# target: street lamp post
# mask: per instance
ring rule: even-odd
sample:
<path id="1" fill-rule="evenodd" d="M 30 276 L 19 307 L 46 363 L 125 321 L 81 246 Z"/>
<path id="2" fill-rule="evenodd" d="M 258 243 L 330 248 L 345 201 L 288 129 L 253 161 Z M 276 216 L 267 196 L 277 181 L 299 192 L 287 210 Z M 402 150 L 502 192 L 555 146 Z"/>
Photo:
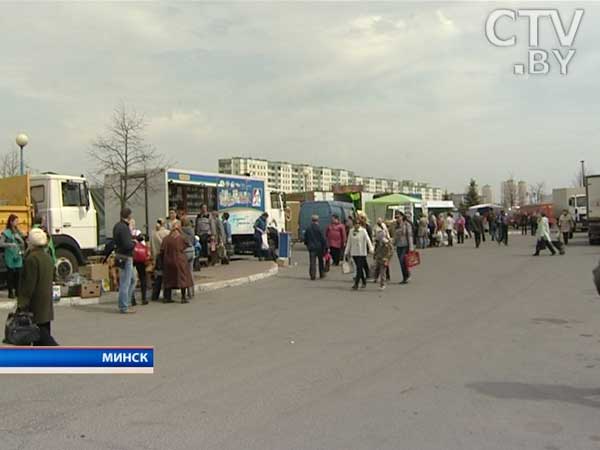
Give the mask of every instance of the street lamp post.
<path id="1" fill-rule="evenodd" d="M 304 182 L 304 193 L 305 201 L 309 200 L 308 199 L 308 182 L 309 170 L 308 168 L 304 168 L 303 172 Z"/>
<path id="2" fill-rule="evenodd" d="M 581 169 L 582 183 L 582 187 L 585 187 L 586 183 L 585 182 L 585 167 L 584 165 L 585 161 L 583 160 L 580 161 L 581 165 Z"/>
<path id="3" fill-rule="evenodd" d="M 25 133 L 20 133 L 16 138 L 16 142 L 17 144 L 20 148 L 20 176 L 24 175 L 24 160 L 23 151 L 24 147 L 28 144 L 28 137 Z"/>

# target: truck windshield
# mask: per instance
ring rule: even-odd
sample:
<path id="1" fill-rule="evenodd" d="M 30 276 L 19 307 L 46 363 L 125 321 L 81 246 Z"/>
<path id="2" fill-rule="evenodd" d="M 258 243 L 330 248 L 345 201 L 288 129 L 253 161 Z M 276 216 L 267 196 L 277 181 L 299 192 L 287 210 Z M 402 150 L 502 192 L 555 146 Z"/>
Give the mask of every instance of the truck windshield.
<path id="1" fill-rule="evenodd" d="M 39 185 L 41 186 L 32 186 L 30 191 L 32 200 L 36 205 L 39 208 L 43 206 L 44 206 L 45 200 L 45 189 L 43 185 Z"/>
<path id="2" fill-rule="evenodd" d="M 577 200 L 577 207 L 583 207 L 587 206 L 587 197 L 577 197 L 576 202 Z"/>

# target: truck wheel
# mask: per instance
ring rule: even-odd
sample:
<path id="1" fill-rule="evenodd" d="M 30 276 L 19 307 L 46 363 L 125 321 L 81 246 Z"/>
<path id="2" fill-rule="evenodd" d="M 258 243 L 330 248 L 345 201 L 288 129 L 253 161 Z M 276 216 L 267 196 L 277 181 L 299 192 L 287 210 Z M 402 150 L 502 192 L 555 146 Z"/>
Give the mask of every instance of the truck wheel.
<path id="1" fill-rule="evenodd" d="M 70 250 L 62 248 L 56 249 L 56 261 L 55 268 L 57 279 L 63 281 L 75 273 L 78 272 L 79 266 L 78 262 L 74 254 Z"/>

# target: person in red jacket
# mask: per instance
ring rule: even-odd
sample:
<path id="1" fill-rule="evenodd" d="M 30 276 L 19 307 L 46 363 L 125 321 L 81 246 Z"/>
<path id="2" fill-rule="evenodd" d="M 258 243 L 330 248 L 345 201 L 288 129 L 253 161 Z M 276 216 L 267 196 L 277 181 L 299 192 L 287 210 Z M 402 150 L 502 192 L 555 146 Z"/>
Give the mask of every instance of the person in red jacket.
<path id="1" fill-rule="evenodd" d="M 334 214 L 332 217 L 332 221 L 326 230 L 326 238 L 335 267 L 339 265 L 346 243 L 347 236 L 345 225 L 341 224 L 340 221 L 339 216 Z"/>

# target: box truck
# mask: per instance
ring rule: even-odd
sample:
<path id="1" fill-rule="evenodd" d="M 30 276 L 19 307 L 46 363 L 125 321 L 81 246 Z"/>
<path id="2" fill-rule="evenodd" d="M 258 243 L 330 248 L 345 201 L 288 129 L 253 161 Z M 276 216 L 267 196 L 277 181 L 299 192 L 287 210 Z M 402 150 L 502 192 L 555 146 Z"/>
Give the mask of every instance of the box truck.
<path id="1" fill-rule="evenodd" d="M 576 230 L 583 230 L 587 229 L 587 200 L 585 187 L 581 187 L 579 188 L 565 188 L 553 189 L 552 195 L 553 197 L 553 210 L 557 217 L 561 214 L 563 210 L 568 210 L 575 223 Z"/>
<path id="2" fill-rule="evenodd" d="M 587 213 L 588 232 L 589 244 L 596 244 L 600 243 L 600 175 L 591 175 L 586 177 Z"/>
<path id="3" fill-rule="evenodd" d="M 254 247 L 253 233 L 255 220 L 264 212 L 269 212 L 269 226 L 285 232 L 286 217 L 285 212 L 285 199 L 282 193 L 268 191 L 266 180 L 258 178 L 167 168 L 155 170 L 149 174 L 135 173 L 129 174 L 132 186 L 138 186 L 141 180 L 145 180 L 138 191 L 127 201 L 127 206 L 132 209 L 137 228 L 150 234 L 157 220 L 166 218 L 170 210 L 175 210 L 180 214 L 194 220 L 205 203 L 210 211 L 216 210 L 221 214 L 228 211 L 230 216 L 235 253 L 247 253 L 253 251 Z M 105 175 L 104 192 L 107 236 L 112 237 L 112 227 L 119 221 L 120 209 L 120 202 L 115 193 L 114 187 L 119 185 L 123 176 L 119 174 Z"/>

